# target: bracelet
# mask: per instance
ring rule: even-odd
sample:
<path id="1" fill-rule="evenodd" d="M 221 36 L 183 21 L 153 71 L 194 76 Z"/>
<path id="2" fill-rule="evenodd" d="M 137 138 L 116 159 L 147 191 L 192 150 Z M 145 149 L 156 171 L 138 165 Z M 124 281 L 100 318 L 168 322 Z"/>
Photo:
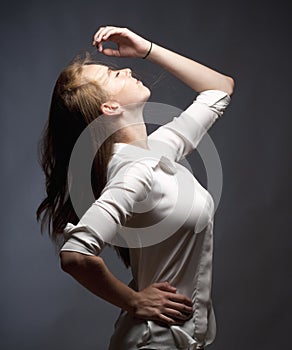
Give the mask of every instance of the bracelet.
<path id="1" fill-rule="evenodd" d="M 147 53 L 144 57 L 141 58 L 146 59 L 150 53 L 152 49 L 152 43 L 151 41 L 150 47 Z"/>

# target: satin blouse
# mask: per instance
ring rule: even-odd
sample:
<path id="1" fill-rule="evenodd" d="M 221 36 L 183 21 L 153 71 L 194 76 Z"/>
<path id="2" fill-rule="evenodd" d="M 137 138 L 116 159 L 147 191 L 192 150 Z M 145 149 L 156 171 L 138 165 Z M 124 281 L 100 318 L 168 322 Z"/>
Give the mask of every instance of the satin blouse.
<path id="1" fill-rule="evenodd" d="M 66 241 L 60 250 L 65 251 L 74 251 L 89 255 L 99 255 L 106 242 L 129 247 L 131 267 L 133 279 L 128 286 L 139 291 L 153 283 L 167 280 L 172 285 L 176 287 L 178 292 L 186 295 L 192 299 L 194 307 L 193 317 L 180 326 L 164 326 L 153 321 L 136 319 L 130 316 L 126 311 L 122 309 L 115 325 L 115 329 L 110 341 L 109 350 L 132 350 L 154 348 L 163 350 L 178 349 L 200 349 L 214 341 L 216 330 L 216 325 L 211 296 L 214 212 L 214 202 L 210 193 L 205 189 L 188 169 L 178 162 L 195 149 L 207 131 L 224 112 L 231 99 L 227 93 L 217 90 L 207 90 L 200 93 L 192 104 L 178 116 L 156 130 L 148 136 L 148 149 L 124 143 L 115 143 L 113 153 L 108 166 L 107 183 L 100 196 L 83 215 L 77 225 L 68 223 L 64 231 Z"/>

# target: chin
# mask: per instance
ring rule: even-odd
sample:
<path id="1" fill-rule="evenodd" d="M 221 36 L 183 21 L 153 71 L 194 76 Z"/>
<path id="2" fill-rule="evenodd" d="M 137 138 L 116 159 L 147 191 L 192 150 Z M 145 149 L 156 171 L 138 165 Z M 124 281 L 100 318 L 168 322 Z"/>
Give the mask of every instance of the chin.
<path id="1" fill-rule="evenodd" d="M 151 93 L 150 89 L 144 86 L 145 88 L 145 97 L 144 102 L 147 102 L 151 95 Z"/>

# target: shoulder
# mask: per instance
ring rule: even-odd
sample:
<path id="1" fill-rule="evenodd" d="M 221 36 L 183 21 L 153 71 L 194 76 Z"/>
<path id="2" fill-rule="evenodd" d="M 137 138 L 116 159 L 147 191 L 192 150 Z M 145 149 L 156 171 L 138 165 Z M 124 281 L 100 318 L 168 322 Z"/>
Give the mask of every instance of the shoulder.
<path id="1" fill-rule="evenodd" d="M 107 180 L 111 183 L 115 182 L 124 183 L 132 183 L 138 182 L 144 185 L 151 186 L 153 179 L 153 171 L 152 162 L 148 159 L 144 157 L 137 158 L 130 155 L 125 156 L 123 155 L 115 154 L 110 160 L 108 165 Z"/>
<path id="2" fill-rule="evenodd" d="M 105 200 L 107 203 L 110 197 L 110 201 L 116 203 L 123 203 L 126 201 L 128 204 L 121 205 L 126 208 L 129 203 L 146 199 L 148 193 L 152 190 L 153 180 L 153 168 L 144 160 L 124 159 L 117 155 L 111 159 L 109 163 L 107 177 L 107 182 L 103 190 L 102 189 L 100 200 Z"/>
<path id="3" fill-rule="evenodd" d="M 126 173 L 130 175 L 144 177 L 152 178 L 153 170 L 159 161 L 160 159 L 160 154 L 156 152 L 151 149 L 147 149 L 135 146 L 130 144 L 120 143 L 115 143 L 114 146 L 112 156 L 109 162 L 108 167 L 108 179 L 110 179 L 118 174 L 124 174 Z"/>

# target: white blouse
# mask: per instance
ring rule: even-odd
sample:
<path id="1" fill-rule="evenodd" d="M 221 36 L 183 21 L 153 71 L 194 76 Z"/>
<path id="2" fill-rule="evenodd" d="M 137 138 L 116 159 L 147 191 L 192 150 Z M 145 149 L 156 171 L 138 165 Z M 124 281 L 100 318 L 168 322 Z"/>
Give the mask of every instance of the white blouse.
<path id="1" fill-rule="evenodd" d="M 157 348 L 162 350 L 179 349 L 199 349 L 211 343 L 215 339 L 216 325 L 211 296 L 214 202 L 209 192 L 203 188 L 190 171 L 178 162 L 196 147 L 206 132 L 224 112 L 231 99 L 227 93 L 217 90 L 207 90 L 199 94 L 196 99 L 185 111 L 168 123 L 160 127 L 148 136 L 148 149 L 122 143 L 114 143 L 114 151 L 108 166 L 108 181 L 101 195 L 84 214 L 76 226 L 69 222 L 64 231 L 66 241 L 61 250 L 74 251 L 90 255 L 98 255 L 105 246 L 105 242 L 129 247 L 131 267 L 133 279 L 129 285 L 136 290 L 140 290 L 156 282 L 167 281 L 177 288 L 177 292 L 187 295 L 193 300 L 194 310 L 193 316 L 181 326 L 164 326 L 153 321 L 142 320 L 131 317 L 126 311 L 122 310 L 115 324 L 115 330 L 110 342 L 109 350 L 127 350 Z"/>

